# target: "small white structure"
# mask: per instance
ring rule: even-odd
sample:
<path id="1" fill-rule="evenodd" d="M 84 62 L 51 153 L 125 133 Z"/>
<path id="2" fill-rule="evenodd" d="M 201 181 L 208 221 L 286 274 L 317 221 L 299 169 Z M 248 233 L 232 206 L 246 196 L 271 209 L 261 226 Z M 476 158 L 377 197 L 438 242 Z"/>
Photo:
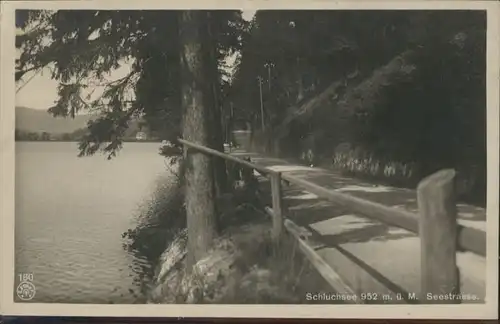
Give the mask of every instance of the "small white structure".
<path id="1" fill-rule="evenodd" d="M 147 138 L 147 136 L 145 132 L 138 132 L 136 135 L 136 140 L 146 140 Z"/>

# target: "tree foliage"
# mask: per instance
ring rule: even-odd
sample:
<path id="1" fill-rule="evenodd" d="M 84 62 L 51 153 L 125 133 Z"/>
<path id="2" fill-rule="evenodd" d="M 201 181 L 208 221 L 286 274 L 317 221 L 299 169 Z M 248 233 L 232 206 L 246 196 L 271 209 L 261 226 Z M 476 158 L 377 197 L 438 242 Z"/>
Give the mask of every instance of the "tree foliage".
<path id="1" fill-rule="evenodd" d="M 91 155 L 101 149 L 111 157 L 121 148 L 123 136 L 132 118 L 142 118 L 157 136 L 166 139 L 175 139 L 180 133 L 179 125 L 181 119 L 179 69 L 179 11 L 164 10 L 61 10 L 53 12 L 37 10 L 16 11 L 16 26 L 25 30 L 23 34 L 16 37 L 16 45 L 22 52 L 16 63 L 16 82 L 27 73 L 45 68 L 51 68 L 52 78 L 59 81 L 58 93 L 60 99 L 48 110 L 55 116 L 73 116 L 83 111 L 95 111 L 100 117 L 88 123 L 88 132 L 80 143 L 80 156 Z M 212 37 L 216 50 L 216 58 L 222 70 L 225 56 L 238 49 L 240 41 L 240 30 L 244 24 L 240 11 L 218 10 L 211 14 Z M 130 71 L 121 79 L 109 81 L 110 74 L 123 65 L 130 65 Z M 102 93 L 89 97 L 84 95 L 96 90 L 97 86 L 101 87 Z M 222 80 L 215 91 L 221 91 Z"/>
<path id="2" fill-rule="evenodd" d="M 484 11 L 328 11 L 258 11 L 243 38 L 243 46 L 228 99 L 235 103 L 235 110 L 240 117 L 252 121 L 255 130 L 260 128 L 259 75 L 263 80 L 264 116 L 267 124 L 276 131 L 266 136 L 276 139 L 278 130 L 287 129 L 281 143 L 288 154 L 297 156 L 300 141 L 309 136 L 315 136 L 317 152 L 330 160 L 335 154 L 335 147 L 345 141 L 382 161 L 398 161 L 417 164 L 417 180 L 438 168 L 453 167 L 470 176 L 479 178 L 475 191 L 484 191 L 486 146 L 485 120 L 486 116 L 486 15 Z"/>

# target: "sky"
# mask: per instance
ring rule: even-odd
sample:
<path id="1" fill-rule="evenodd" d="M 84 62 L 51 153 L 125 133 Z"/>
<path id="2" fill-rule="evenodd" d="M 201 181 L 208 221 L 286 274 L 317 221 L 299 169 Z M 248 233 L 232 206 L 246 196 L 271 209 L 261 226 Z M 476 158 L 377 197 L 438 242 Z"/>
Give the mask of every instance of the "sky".
<path id="1" fill-rule="evenodd" d="M 24 85 L 21 80 L 18 85 L 17 83 L 16 88 L 22 87 L 20 91 L 16 93 L 16 106 L 22 106 L 41 110 L 45 110 L 54 105 L 54 103 L 57 99 L 57 88 L 58 82 L 50 78 L 50 71 L 45 70 L 33 77 L 33 74 L 28 74 L 22 79 L 30 81 Z M 110 80 L 115 80 L 127 74 L 130 69 L 130 65 L 124 65 L 116 71 L 110 76 Z M 243 18 L 248 21 L 252 19 L 255 13 L 255 10 L 243 10 Z M 236 55 L 227 58 L 227 62 L 231 65 L 234 63 Z"/>

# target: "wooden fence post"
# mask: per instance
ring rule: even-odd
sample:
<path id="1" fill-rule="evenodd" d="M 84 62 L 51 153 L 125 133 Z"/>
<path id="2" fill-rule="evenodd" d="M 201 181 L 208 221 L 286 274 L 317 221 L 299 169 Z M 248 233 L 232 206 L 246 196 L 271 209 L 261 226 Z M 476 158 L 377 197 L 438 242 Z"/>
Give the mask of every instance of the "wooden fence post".
<path id="1" fill-rule="evenodd" d="M 456 172 L 450 169 L 446 169 L 437 172 L 427 177 L 420 182 L 417 188 L 417 192 L 419 215 L 419 233 L 421 244 L 421 298 L 423 303 L 460 303 L 459 299 L 448 297 L 460 292 L 460 277 L 456 262 L 457 238 L 457 212 L 455 192 L 455 180 Z M 429 295 L 436 296 L 429 299 Z"/>
<path id="2" fill-rule="evenodd" d="M 278 172 L 270 173 L 271 188 L 272 198 L 272 206 L 274 215 L 273 220 L 273 228 L 272 235 L 273 233 L 273 238 L 276 243 L 279 242 L 283 228 L 282 201 L 281 175 L 279 172 Z"/>

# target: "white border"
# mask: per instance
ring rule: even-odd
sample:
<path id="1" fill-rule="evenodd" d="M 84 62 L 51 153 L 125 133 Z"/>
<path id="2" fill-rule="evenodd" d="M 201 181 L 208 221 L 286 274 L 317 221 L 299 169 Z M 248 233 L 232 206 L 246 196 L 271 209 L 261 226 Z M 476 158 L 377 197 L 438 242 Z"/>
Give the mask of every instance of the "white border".
<path id="1" fill-rule="evenodd" d="M 163 1 L 105 0 L 59 1 L 39 1 L 1 1 L 1 57 L 0 110 L 1 152 L 0 195 L 2 252 L 0 312 L 6 315 L 71 316 L 171 317 L 247 317 L 290 318 L 356 318 L 360 316 L 367 318 L 400 318 L 465 319 L 470 318 L 493 319 L 497 317 L 498 291 L 498 251 L 499 207 L 498 203 L 499 191 L 498 181 L 499 177 L 499 65 L 499 25 L 500 3 L 492 1 L 384 1 L 314 1 L 294 0 L 273 1 L 217 0 Z M 487 47 L 487 126 L 488 144 L 487 165 L 488 172 L 487 235 L 487 276 L 486 303 L 482 305 L 331 305 L 240 305 L 236 306 L 214 305 L 122 305 L 14 303 L 12 299 L 14 283 L 14 177 L 14 122 L 15 108 L 14 59 L 15 55 L 14 42 L 14 9 L 195 9 L 218 8 L 251 10 L 262 9 L 463 9 L 487 10 L 488 24 Z"/>

